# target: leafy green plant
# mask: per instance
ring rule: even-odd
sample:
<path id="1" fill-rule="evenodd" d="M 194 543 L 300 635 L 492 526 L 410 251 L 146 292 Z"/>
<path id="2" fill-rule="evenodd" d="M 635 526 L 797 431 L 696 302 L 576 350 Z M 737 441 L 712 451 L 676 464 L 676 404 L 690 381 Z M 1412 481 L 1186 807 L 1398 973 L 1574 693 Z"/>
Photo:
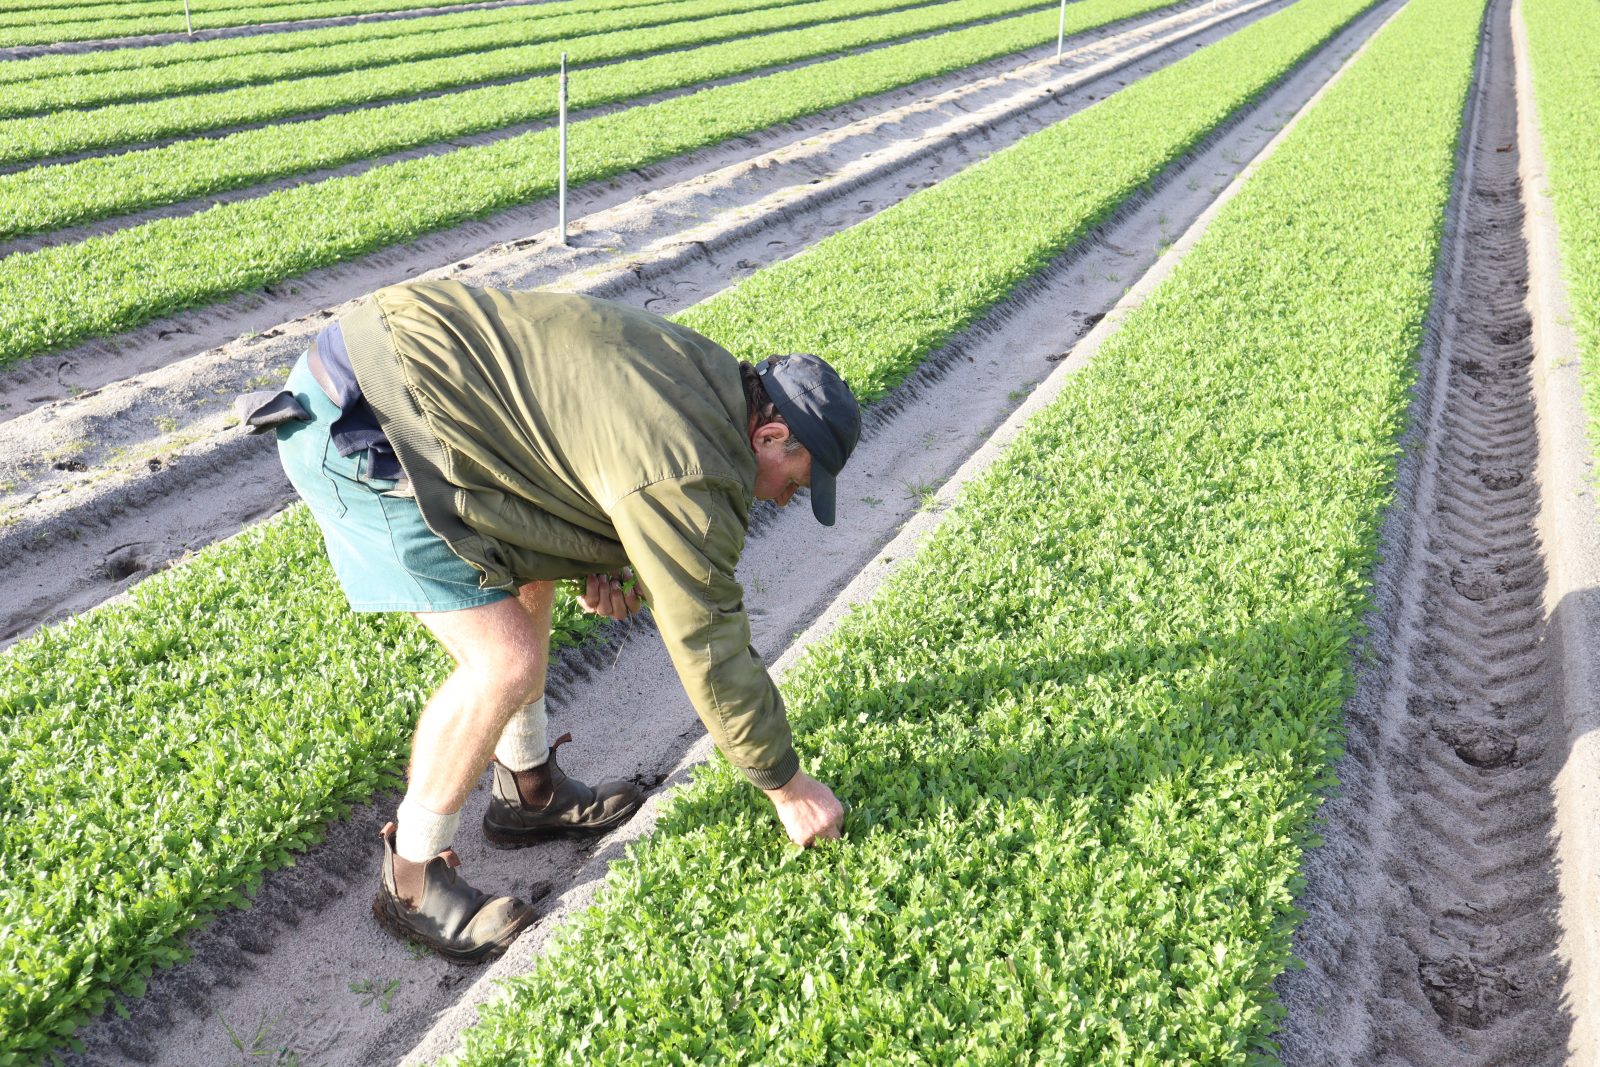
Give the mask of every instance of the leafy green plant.
<path id="1" fill-rule="evenodd" d="M 391 1012 L 393 997 L 402 984 L 400 979 L 385 981 L 367 978 L 349 982 L 348 989 L 362 998 L 360 1004 L 362 1008 L 376 1005 L 383 1014 Z"/>
<path id="2" fill-rule="evenodd" d="M 1483 4 L 1412 0 L 1230 204 L 1183 264 L 961 500 L 919 555 L 788 675 L 784 684 L 809 766 L 849 803 L 844 841 L 799 854 L 783 843 L 765 803 L 719 760 L 671 798 L 654 833 L 613 870 L 599 905 L 575 918 L 550 952 L 468 1031 L 462 1065 L 588 1062 L 1238 1064 L 1271 1062 L 1277 1007 L 1270 983 L 1290 961 L 1298 862 L 1340 743 L 1339 709 L 1352 688 L 1350 642 L 1359 632 L 1432 281 Z"/>
<path id="3" fill-rule="evenodd" d="M 601 13 L 623 8 L 668 8 L 688 0 L 564 0 L 559 4 L 534 5 L 513 10 L 498 8 L 458 11 L 447 14 L 329 26 L 234 37 L 184 41 L 173 44 L 48 54 L 0 63 L 0 84 L 22 83 L 60 77 L 77 77 L 115 70 L 129 71 L 132 78 L 151 68 L 234 57 L 251 57 L 270 53 L 316 49 L 341 44 L 423 34 L 457 33 L 488 24 L 590 12 Z"/>
<path id="4" fill-rule="evenodd" d="M 265 1057 L 279 1064 L 299 1064 L 298 1055 L 292 1052 L 281 1042 L 274 1042 L 272 1033 L 282 1018 L 269 1018 L 264 1009 L 252 1029 L 236 1029 L 222 1016 L 216 1016 L 231 1044 L 245 1063 Z"/>
<path id="5" fill-rule="evenodd" d="M 182 9 L 166 1 L 96 6 L 89 18 L 78 17 L 74 5 L 65 4 L 21 10 L 11 9 L 0 15 L 0 47 L 120 38 L 143 35 L 185 32 L 186 25 Z M 202 0 L 192 0 L 190 7 L 195 29 L 209 29 L 360 14 L 414 10 L 447 6 L 459 0 L 327 0 L 323 2 L 292 2 L 242 5 L 225 3 L 207 4 Z"/>
<path id="6" fill-rule="evenodd" d="M 1584 401 L 1590 417 L 1588 433 L 1591 447 L 1600 441 L 1600 26 L 1593 7 L 1578 0 L 1524 0 L 1522 10 L 1527 32 L 1543 148 L 1549 172 L 1549 191 L 1555 203 L 1564 276 L 1579 342 Z"/>

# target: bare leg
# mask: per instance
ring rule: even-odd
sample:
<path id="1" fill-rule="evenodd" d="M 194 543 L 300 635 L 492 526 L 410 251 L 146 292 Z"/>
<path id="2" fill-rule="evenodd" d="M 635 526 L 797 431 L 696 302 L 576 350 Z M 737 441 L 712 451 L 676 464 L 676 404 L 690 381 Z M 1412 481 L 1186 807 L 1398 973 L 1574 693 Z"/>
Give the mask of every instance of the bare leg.
<path id="1" fill-rule="evenodd" d="M 516 598 L 462 611 L 419 614 L 415 615 L 452 655 L 458 665 L 425 706 L 413 739 L 408 797 L 440 815 L 458 811 L 478 778 L 507 720 L 524 705 L 543 693 L 547 668 L 553 583 L 542 582 L 525 585 Z"/>
<path id="2" fill-rule="evenodd" d="M 409 786 L 396 822 L 384 828 L 385 856 L 374 912 L 380 924 L 403 938 L 420 941 L 456 962 L 471 963 L 499 955 L 534 917 L 531 909 L 514 897 L 482 895 L 448 869 L 452 865 L 438 855 L 456 831 L 462 806 L 506 724 L 519 709 L 542 694 L 546 676 L 553 588 L 549 582 L 523 589 L 516 598 L 457 612 L 420 613 L 416 616 L 454 657 L 457 667 L 425 706 L 413 739 Z"/>
<path id="3" fill-rule="evenodd" d="M 556 583 L 552 581 L 528 582 L 518 589 L 518 600 L 529 617 L 540 652 L 538 663 L 538 681 L 526 699 L 530 702 L 543 694 L 548 657 Z"/>

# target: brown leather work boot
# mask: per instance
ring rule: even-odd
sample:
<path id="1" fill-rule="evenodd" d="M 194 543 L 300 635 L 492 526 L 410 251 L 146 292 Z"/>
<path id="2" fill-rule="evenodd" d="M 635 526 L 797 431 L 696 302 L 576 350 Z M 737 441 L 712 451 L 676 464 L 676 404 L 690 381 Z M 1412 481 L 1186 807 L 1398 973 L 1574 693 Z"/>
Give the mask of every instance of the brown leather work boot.
<path id="1" fill-rule="evenodd" d="M 594 788 L 565 774 L 557 763 L 556 748 L 572 739 L 569 732 L 552 742 L 546 763 L 528 770 L 513 772 L 497 761 L 493 763 L 493 789 L 483 821 L 484 835 L 490 844 L 501 849 L 522 847 L 553 836 L 603 833 L 623 823 L 643 802 L 643 793 L 631 783 L 610 780 Z"/>
<path id="2" fill-rule="evenodd" d="M 471 887 L 455 872 L 460 862 L 452 848 L 421 864 L 398 857 L 394 844 L 396 823 L 390 822 L 381 831 L 385 849 L 380 888 L 372 906 L 374 915 L 383 927 L 404 940 L 421 943 L 452 963 L 468 965 L 499 957 L 534 918 L 533 909 L 514 896 L 492 897 Z"/>

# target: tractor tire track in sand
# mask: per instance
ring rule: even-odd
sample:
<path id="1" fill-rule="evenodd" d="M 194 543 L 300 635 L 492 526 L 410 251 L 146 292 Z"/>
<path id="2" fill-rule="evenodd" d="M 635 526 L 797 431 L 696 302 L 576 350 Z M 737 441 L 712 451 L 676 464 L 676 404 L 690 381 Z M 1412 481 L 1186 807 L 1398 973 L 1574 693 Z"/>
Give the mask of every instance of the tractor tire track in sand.
<path id="1" fill-rule="evenodd" d="M 1566 1063 L 1573 1022 L 1564 1006 L 1552 785 L 1567 757 L 1565 718 L 1553 680 L 1561 665 L 1546 636 L 1546 545 L 1541 542 L 1541 458 L 1517 139 L 1517 107 L 1508 0 L 1494 0 L 1486 20 L 1421 367 L 1398 501 L 1387 522 L 1369 650 L 1374 656 L 1347 711 L 1347 753 L 1339 767 L 1341 791 L 1325 808 L 1327 845 L 1307 857 L 1307 920 L 1295 945 L 1309 968 L 1279 981 L 1290 1016 L 1281 1042 L 1289 1064 L 1554 1065 Z"/>

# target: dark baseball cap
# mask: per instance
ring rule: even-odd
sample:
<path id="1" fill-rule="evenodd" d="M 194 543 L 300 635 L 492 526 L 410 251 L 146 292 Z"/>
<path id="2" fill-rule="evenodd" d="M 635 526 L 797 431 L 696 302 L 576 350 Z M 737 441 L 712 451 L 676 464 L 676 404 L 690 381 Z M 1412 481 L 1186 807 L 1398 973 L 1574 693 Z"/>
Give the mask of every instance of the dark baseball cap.
<path id="1" fill-rule="evenodd" d="M 810 494 L 813 513 L 820 523 L 830 526 L 835 522 L 836 478 L 859 441 L 861 425 L 860 407 L 845 381 L 822 358 L 805 353 L 769 357 L 754 366 L 770 398 L 792 433 L 812 455 Z"/>

